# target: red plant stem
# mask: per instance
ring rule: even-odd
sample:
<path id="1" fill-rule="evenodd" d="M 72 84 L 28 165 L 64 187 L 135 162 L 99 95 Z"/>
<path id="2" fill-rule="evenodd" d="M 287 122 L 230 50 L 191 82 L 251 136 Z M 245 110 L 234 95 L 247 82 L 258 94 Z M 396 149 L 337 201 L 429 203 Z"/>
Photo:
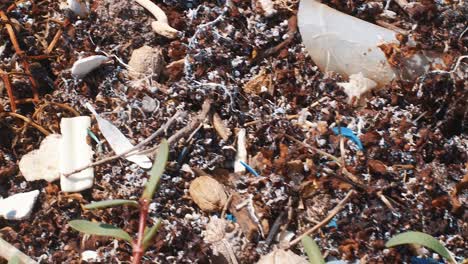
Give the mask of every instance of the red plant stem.
<path id="1" fill-rule="evenodd" d="M 133 259 L 132 264 L 139 264 L 141 261 L 144 252 L 143 243 L 144 235 L 146 227 L 146 223 L 148 214 L 149 206 L 149 201 L 146 199 L 141 199 L 140 202 L 140 215 L 138 233 L 137 239 L 133 244 Z"/>
<path id="2" fill-rule="evenodd" d="M 34 101 L 38 101 L 39 99 L 38 89 L 38 85 L 36 81 L 32 76 L 30 70 L 30 66 L 28 62 L 24 52 L 20 47 L 13 29 L 7 16 L 4 11 L 0 10 L 0 17 L 3 22 L 4 22 L 11 41 L 16 53 L 22 61 L 22 63 L 25 73 L 29 75 L 29 77 L 31 84 L 31 88 L 33 92 L 33 97 Z"/>
<path id="3" fill-rule="evenodd" d="M 16 112 L 16 104 L 11 85 L 8 74 L 0 70 L 0 74 L 5 86 L 10 102 L 12 112 Z"/>

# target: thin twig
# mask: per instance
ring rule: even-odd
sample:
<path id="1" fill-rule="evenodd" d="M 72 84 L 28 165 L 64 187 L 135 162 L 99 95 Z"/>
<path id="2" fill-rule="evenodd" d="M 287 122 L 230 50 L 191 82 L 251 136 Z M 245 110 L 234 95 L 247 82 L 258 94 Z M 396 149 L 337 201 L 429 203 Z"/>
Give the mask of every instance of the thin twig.
<path id="1" fill-rule="evenodd" d="M 7 92 L 9 98 L 11 109 L 12 112 L 16 112 L 16 104 L 15 99 L 12 88 L 9 78 L 8 74 L 0 70 L 0 74 Z"/>
<path id="2" fill-rule="evenodd" d="M 344 199 L 340 201 L 336 207 L 332 210 L 330 212 L 325 219 L 324 219 L 319 223 L 305 232 L 301 235 L 289 243 L 289 247 L 291 247 L 295 245 L 300 242 L 302 238 L 313 233 L 322 227 L 330 221 L 335 215 L 341 211 L 349 200 L 356 192 L 357 191 L 351 190 L 347 193 L 347 194 Z"/>
<path id="3" fill-rule="evenodd" d="M 32 126 L 38 130 L 42 133 L 47 136 L 52 133 L 47 130 L 41 126 L 30 119 L 22 115 L 16 113 L 10 112 L 5 112 L 5 114 L 22 120 L 27 124 Z"/>
<path id="4" fill-rule="evenodd" d="M 119 154 L 113 155 L 99 160 L 74 170 L 71 172 L 62 175 L 66 176 L 64 177 L 68 177 L 71 175 L 79 172 L 88 168 L 100 165 L 111 161 L 120 158 L 128 157 L 129 156 L 138 154 L 140 153 L 132 153 L 139 149 L 145 145 L 158 136 L 164 133 L 168 127 L 169 127 L 174 123 L 176 119 L 182 116 L 186 115 L 186 113 L 182 111 L 179 111 L 172 117 L 167 121 L 165 125 L 161 127 L 149 137 L 135 146 Z"/>

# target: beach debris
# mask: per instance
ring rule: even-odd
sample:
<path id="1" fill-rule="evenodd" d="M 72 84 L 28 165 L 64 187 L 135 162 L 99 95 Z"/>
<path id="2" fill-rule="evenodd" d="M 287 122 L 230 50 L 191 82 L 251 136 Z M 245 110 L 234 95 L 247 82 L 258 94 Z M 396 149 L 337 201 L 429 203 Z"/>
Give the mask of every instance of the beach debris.
<path id="1" fill-rule="evenodd" d="M 169 25 L 167 16 L 161 8 L 160 8 L 155 4 L 149 0 L 136 0 L 136 2 L 142 6 L 150 12 L 157 20 L 157 21 L 152 22 L 151 26 L 153 30 L 154 31 L 158 34 L 170 39 L 173 39 L 177 37 L 179 33 L 176 29 L 173 28 Z"/>
<path id="2" fill-rule="evenodd" d="M 92 56 L 86 57 L 75 61 L 71 69 L 71 73 L 75 78 L 79 78 L 80 79 L 84 77 L 89 73 L 100 66 L 106 62 L 110 60 L 107 56 L 99 55 L 94 55 Z"/>
<path id="3" fill-rule="evenodd" d="M 354 98 L 359 99 L 364 95 L 376 87 L 377 87 L 377 83 L 374 81 L 368 78 L 364 77 L 364 76 L 361 71 L 357 74 L 351 74 L 349 77 L 349 81 L 347 82 L 342 82 L 336 83 L 343 88 L 348 97 L 348 103 L 352 103 Z"/>
<path id="4" fill-rule="evenodd" d="M 237 264 L 238 262 L 236 256 L 241 249 L 241 233 L 238 225 L 234 224 L 230 221 L 213 216 L 214 217 L 210 217 L 210 222 L 206 226 L 206 231 L 203 232 L 204 240 L 206 243 L 210 244 L 213 252 L 214 262 L 217 263 L 222 263 Z"/>
<path id="5" fill-rule="evenodd" d="M 402 69 L 395 70 L 387 60 L 386 53 L 381 49 L 382 45 L 399 46 L 396 32 L 340 12 L 315 0 L 302 0 L 300 4 L 298 15 L 298 26 L 305 46 L 309 54 L 320 69 L 325 72 L 334 71 L 345 76 L 362 73 L 364 77 L 373 80 L 379 87 L 388 83 L 397 76 L 407 78 L 415 78 L 428 69 L 428 58 L 419 52 L 407 58 Z"/>
<path id="6" fill-rule="evenodd" d="M 162 52 L 161 48 L 155 48 L 145 45 L 137 49 L 133 50 L 130 60 L 128 63 L 130 67 L 129 72 L 130 77 L 137 79 L 142 77 L 142 75 L 153 75 L 159 77 L 162 70 L 164 69 L 165 63 Z"/>
<path id="7" fill-rule="evenodd" d="M 243 128 L 238 131 L 237 138 L 237 151 L 235 159 L 234 168 L 234 172 L 245 172 L 246 168 L 240 163 L 240 161 L 247 162 L 247 158 L 246 137 L 246 130 L 247 129 Z"/>
<path id="8" fill-rule="evenodd" d="M 149 96 L 145 95 L 142 100 L 142 110 L 147 113 L 151 113 L 155 111 L 155 110 L 159 108 L 159 102 L 157 103 L 155 99 Z"/>
<path id="9" fill-rule="evenodd" d="M 213 116 L 213 121 L 212 119 L 213 126 L 216 131 L 221 138 L 225 141 L 227 141 L 229 138 L 231 134 L 231 131 L 227 127 L 221 118 L 217 113 L 214 113 Z"/>
<path id="10" fill-rule="evenodd" d="M 98 259 L 98 253 L 96 251 L 90 250 L 86 250 L 81 253 L 81 258 L 83 261 L 90 262 L 97 261 Z"/>
<path id="11" fill-rule="evenodd" d="M 86 106 L 89 110 L 95 117 L 98 123 L 101 132 L 113 150 L 118 155 L 134 147 L 130 142 L 126 136 L 115 126 L 110 122 L 99 115 L 94 108 L 90 103 L 86 103 L 85 107 Z M 145 169 L 148 169 L 152 167 L 152 163 L 150 159 L 144 155 L 133 155 L 129 156 L 125 156 L 126 159 L 132 162 Z"/>
<path id="12" fill-rule="evenodd" d="M 257 264 L 281 264 L 285 263 L 294 264 L 309 264 L 309 262 L 305 258 L 298 255 L 297 255 L 291 251 L 282 249 L 277 249 L 275 250 L 274 250 L 268 254 L 261 257 Z"/>
<path id="13" fill-rule="evenodd" d="M 356 136 L 352 130 L 346 127 L 335 127 L 332 129 L 335 134 L 338 135 L 340 134 L 347 138 L 351 139 L 357 146 L 360 149 L 358 150 L 362 150 L 364 149 L 360 139 Z"/>
<path id="14" fill-rule="evenodd" d="M 30 214 L 33 208 L 39 194 L 39 190 L 30 191 L 30 192 L 15 194 L 5 199 L 0 199 L 0 216 L 8 220 L 19 220 L 27 218 Z"/>
<path id="15" fill-rule="evenodd" d="M 62 137 L 62 141 L 60 145 L 60 163 L 59 163 L 61 175 L 60 179 L 61 189 L 64 192 L 78 192 L 92 187 L 94 178 L 94 169 L 91 167 L 71 175 L 67 177 L 63 175 L 77 168 L 88 164 L 92 162 L 94 152 L 87 141 L 87 132 L 91 122 L 91 118 L 87 116 L 78 116 L 80 117 L 66 118 L 62 118 L 60 124 Z"/>
<path id="16" fill-rule="evenodd" d="M 257 0 L 256 2 L 258 7 L 262 10 L 265 17 L 269 17 L 277 13 L 277 11 L 274 7 L 274 2 L 271 0 Z"/>
<path id="17" fill-rule="evenodd" d="M 227 196 L 224 189 L 223 185 L 213 178 L 209 176 L 199 176 L 192 181 L 189 188 L 190 195 L 195 203 L 205 212 L 219 211 L 223 208 L 227 201 Z"/>
<path id="18" fill-rule="evenodd" d="M 66 8 L 70 9 L 75 15 L 80 17 L 83 18 L 87 17 L 89 13 L 89 9 L 86 4 L 84 0 L 67 0 Z"/>
<path id="19" fill-rule="evenodd" d="M 19 168 L 22 174 L 27 181 L 34 181 L 43 179 L 49 182 L 52 182 L 60 178 L 59 162 L 60 160 L 60 151 L 59 147 L 61 143 L 62 137 L 60 134 L 49 134 L 41 143 L 39 149 L 33 150 L 22 157 L 19 163 Z"/>

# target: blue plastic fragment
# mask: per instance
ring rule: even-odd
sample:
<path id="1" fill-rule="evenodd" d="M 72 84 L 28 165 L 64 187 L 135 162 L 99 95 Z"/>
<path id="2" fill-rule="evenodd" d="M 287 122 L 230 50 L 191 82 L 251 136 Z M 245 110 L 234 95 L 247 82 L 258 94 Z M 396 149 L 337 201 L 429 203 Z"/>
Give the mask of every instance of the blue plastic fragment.
<path id="1" fill-rule="evenodd" d="M 354 133 L 352 130 L 346 127 L 335 127 L 331 130 L 337 135 L 340 134 L 340 129 L 341 131 L 341 135 L 345 136 L 345 137 L 350 139 L 357 145 L 360 150 L 363 150 L 363 146 L 360 140 Z"/>
<path id="2" fill-rule="evenodd" d="M 412 256 L 410 264 L 443 264 L 443 262 L 440 262 L 432 258 L 422 258 Z"/>
<path id="3" fill-rule="evenodd" d="M 226 219 L 233 222 L 236 222 L 236 218 L 231 214 L 226 214 Z"/>
<path id="4" fill-rule="evenodd" d="M 260 176 L 254 169 L 244 162 L 243 161 L 239 161 L 247 170 L 255 176 L 258 177 Z"/>
<path id="5" fill-rule="evenodd" d="M 328 223 L 327 227 L 338 228 L 338 227 L 337 223 L 336 218 L 334 218 Z"/>

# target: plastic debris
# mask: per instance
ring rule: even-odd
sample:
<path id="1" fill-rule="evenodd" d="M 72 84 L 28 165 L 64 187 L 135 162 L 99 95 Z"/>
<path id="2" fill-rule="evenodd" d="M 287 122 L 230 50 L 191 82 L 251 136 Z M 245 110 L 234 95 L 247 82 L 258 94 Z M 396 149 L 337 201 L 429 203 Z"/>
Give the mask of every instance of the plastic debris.
<path id="1" fill-rule="evenodd" d="M 360 71 L 358 74 L 353 74 L 349 76 L 349 82 L 344 82 L 336 83 L 340 86 L 344 88 L 344 92 L 348 95 L 348 103 L 351 103 L 353 98 L 357 98 L 358 99 L 364 94 L 377 87 L 377 83 L 372 80 L 365 77 L 364 76 Z"/>
<path id="2" fill-rule="evenodd" d="M 71 69 L 71 74 L 76 78 L 82 78 L 86 76 L 86 75 L 106 62 L 109 61 L 109 58 L 105 56 L 101 55 L 95 55 L 77 60 L 73 65 Z"/>
<path id="3" fill-rule="evenodd" d="M 244 128 L 239 130 L 237 137 L 237 151 L 234 166 L 234 172 L 245 172 L 246 168 L 239 162 L 241 161 L 246 162 L 247 158 L 246 139 L 246 128 L 245 130 Z"/>
<path id="4" fill-rule="evenodd" d="M 20 220 L 28 217 L 30 214 L 33 208 L 39 194 L 38 190 L 28 192 L 24 193 L 15 194 L 5 199 L 0 199 L 0 216 L 8 220 Z"/>
<path id="5" fill-rule="evenodd" d="M 62 141 L 60 145 L 60 172 L 63 174 L 68 173 L 79 167 L 86 166 L 92 162 L 94 152 L 91 147 L 87 142 L 87 134 L 91 122 L 91 118 L 87 116 L 78 116 L 80 117 L 66 118 L 62 118 L 60 124 L 62 136 Z M 92 187 L 94 178 L 94 169 L 91 167 L 66 177 L 62 174 L 60 178 L 61 190 L 65 192 L 78 192 Z"/>
<path id="6" fill-rule="evenodd" d="M 345 137 L 350 139 L 358 146 L 359 150 L 363 150 L 363 146 L 360 140 L 354 133 L 352 130 L 346 127 L 335 127 L 332 129 L 335 134 L 338 135 L 340 134 L 340 129 L 341 131 L 341 135 L 343 135 Z"/>
<path id="7" fill-rule="evenodd" d="M 158 20 L 153 22 L 152 21 L 151 27 L 152 25 L 152 28 L 156 33 L 166 37 L 170 39 L 176 38 L 179 32 L 168 24 L 168 20 L 167 16 L 161 8 L 160 8 L 155 4 L 149 0 L 136 0 L 136 2 L 142 6 L 150 12 Z"/>
<path id="8" fill-rule="evenodd" d="M 232 222 L 236 222 L 236 218 L 231 214 L 226 214 L 226 220 L 228 220 Z"/>
<path id="9" fill-rule="evenodd" d="M 247 170 L 248 171 L 254 175 L 254 176 L 258 177 L 260 176 L 254 169 L 244 162 L 243 161 L 239 161 Z"/>
<path id="10" fill-rule="evenodd" d="M 120 130 L 110 122 L 99 115 L 92 106 L 91 104 L 87 103 L 85 106 L 90 110 L 95 117 L 98 123 L 99 128 L 109 144 L 116 154 L 122 153 L 130 149 L 134 147 L 130 142 Z M 151 168 L 152 164 L 151 160 L 147 156 L 143 155 L 132 155 L 125 158 L 143 168 L 147 169 Z"/>
<path id="11" fill-rule="evenodd" d="M 269 17 L 277 13 L 277 11 L 274 7 L 274 4 L 272 0 L 258 0 L 257 3 L 263 11 L 264 15 L 267 17 Z"/>
<path id="12" fill-rule="evenodd" d="M 412 256 L 410 264 L 443 264 L 443 262 L 440 262 L 432 258 L 422 258 Z"/>
<path id="13" fill-rule="evenodd" d="M 407 59 L 404 69 L 393 69 L 387 60 L 385 54 L 379 47 L 383 44 L 400 44 L 396 36 L 396 32 L 373 24 L 338 11 L 314 0 L 301 0 L 298 14 L 298 26 L 306 49 L 319 68 L 323 71 L 334 71 L 345 76 L 350 76 L 361 72 L 363 76 L 376 82 L 379 87 L 388 83 L 398 75 L 402 77 L 415 78 L 426 71 L 429 67 L 428 58 L 418 53 Z"/>
<path id="14" fill-rule="evenodd" d="M 22 174 L 27 181 L 43 180 L 43 179 L 49 182 L 52 182 L 60 178 L 59 164 L 60 158 L 60 153 L 59 146 L 61 143 L 62 137 L 58 134 L 51 134 L 44 139 L 41 143 L 39 149 L 31 151 L 22 157 L 19 163 L 19 168 Z"/>
<path id="15" fill-rule="evenodd" d="M 84 261 L 89 262 L 93 262 L 98 260 L 98 253 L 95 251 L 90 250 L 86 250 L 81 253 L 81 259 Z"/>
<path id="16" fill-rule="evenodd" d="M 67 0 L 67 8 L 71 10 L 75 15 L 80 17 L 83 18 L 87 17 L 89 10 L 84 0 Z"/>

